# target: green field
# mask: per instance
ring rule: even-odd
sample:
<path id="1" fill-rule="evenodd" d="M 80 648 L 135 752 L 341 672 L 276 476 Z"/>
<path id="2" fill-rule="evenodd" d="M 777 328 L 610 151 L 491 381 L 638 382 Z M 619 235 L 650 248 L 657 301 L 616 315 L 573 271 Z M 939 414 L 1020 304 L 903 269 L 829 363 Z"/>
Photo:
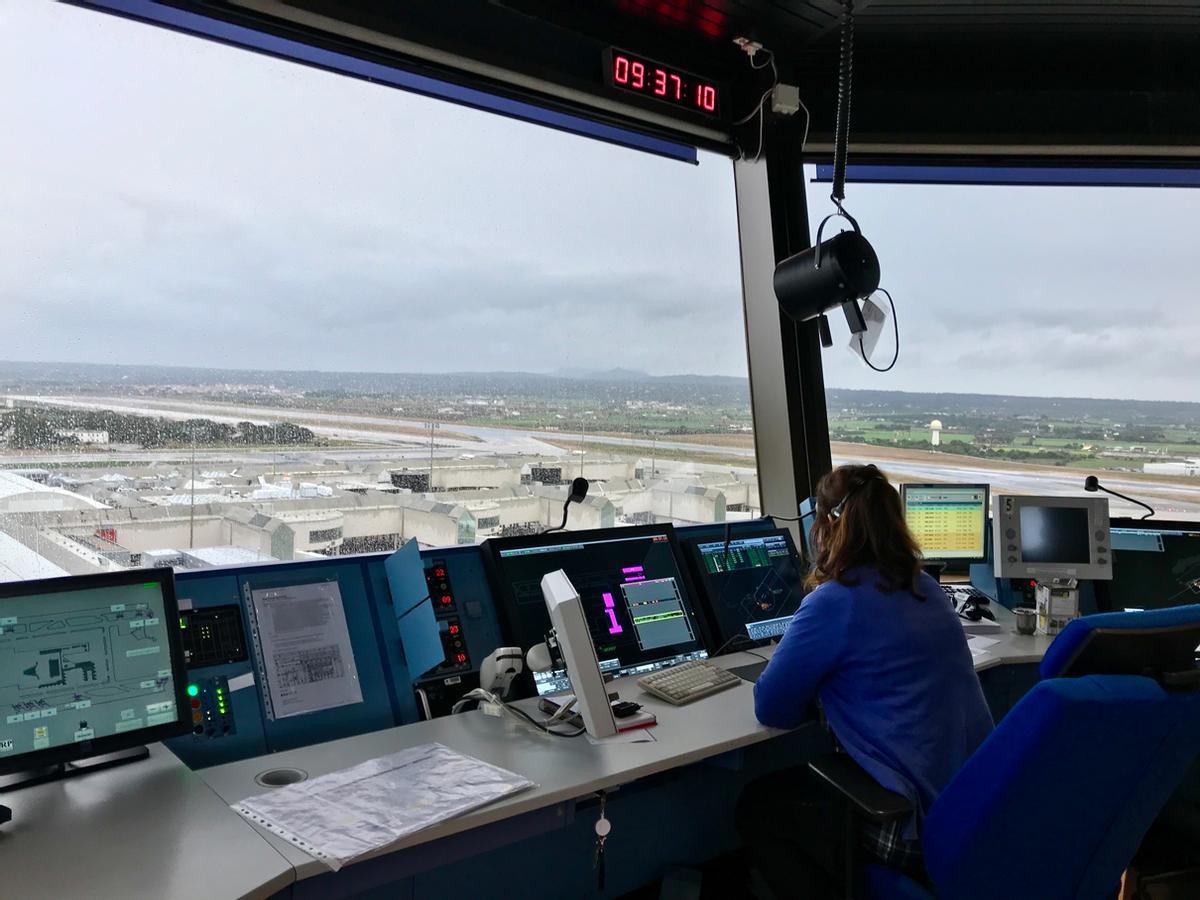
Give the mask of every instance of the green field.
<path id="1" fill-rule="evenodd" d="M 959 416 L 959 422 L 947 422 L 940 435 L 941 451 L 974 457 L 1101 469 L 1141 470 L 1143 463 L 1200 456 L 1200 426 L 1195 429 L 1141 422 L 1127 429 L 1106 420 L 1050 420 L 1045 417 L 975 418 L 968 421 Z M 887 414 L 874 418 L 861 415 L 834 413 L 830 416 L 830 439 L 918 450 L 931 448 L 929 418 Z"/>

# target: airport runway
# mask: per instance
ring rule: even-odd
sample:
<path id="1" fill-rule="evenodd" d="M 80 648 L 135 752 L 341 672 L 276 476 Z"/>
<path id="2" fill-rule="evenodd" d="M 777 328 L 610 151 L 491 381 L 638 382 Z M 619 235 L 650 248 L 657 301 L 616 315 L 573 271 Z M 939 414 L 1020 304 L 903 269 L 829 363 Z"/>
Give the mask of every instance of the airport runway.
<path id="1" fill-rule="evenodd" d="M 58 397 L 14 396 L 14 400 L 83 409 L 109 410 L 127 414 L 158 416 L 178 421 L 199 416 L 230 424 L 248 420 L 260 425 L 285 420 L 308 427 L 325 438 L 376 445 L 362 448 L 296 450 L 278 454 L 278 460 L 317 464 L 328 459 L 349 462 L 428 460 L 429 440 L 399 429 L 423 429 L 424 421 L 296 409 L 244 407 L 234 405 L 151 398 Z M 896 478 L 905 481 L 954 481 L 991 484 L 993 493 L 1070 495 L 1082 493 L 1082 476 L 1076 472 L 994 468 L 948 454 L 931 455 L 929 462 L 905 459 L 873 459 L 866 455 L 834 456 L 835 464 L 875 462 Z M 546 441 L 568 445 L 579 436 L 570 432 L 535 431 L 446 423 L 445 430 L 471 436 L 471 441 L 435 435 L 435 457 L 518 455 L 561 456 L 564 452 Z M 1200 484 L 1194 485 L 1127 479 L 1118 473 L 1100 474 L 1109 488 L 1144 499 L 1158 508 L 1160 517 L 1200 518 Z M 719 446 L 696 441 L 652 440 L 648 438 L 585 435 L 585 442 L 650 453 L 654 448 L 745 458 L 747 465 L 734 470 L 753 471 L 754 449 Z M 184 454 L 177 450 L 133 452 L 34 453 L 4 458 L 8 461 L 26 461 L 30 464 L 118 461 L 135 463 L 178 462 Z M 199 451 L 196 459 L 209 463 L 260 464 L 272 453 L 266 448 L 253 452 Z M 673 471 L 728 470 L 728 466 L 663 460 L 660 465 Z M 1117 498 L 1110 498 L 1113 515 L 1141 515 L 1140 508 Z"/>

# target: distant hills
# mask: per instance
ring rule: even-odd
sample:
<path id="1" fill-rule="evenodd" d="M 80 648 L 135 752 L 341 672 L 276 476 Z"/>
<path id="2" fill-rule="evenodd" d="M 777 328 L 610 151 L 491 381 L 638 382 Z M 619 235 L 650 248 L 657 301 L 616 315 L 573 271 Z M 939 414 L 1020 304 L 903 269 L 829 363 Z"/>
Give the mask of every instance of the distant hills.
<path id="1" fill-rule="evenodd" d="M 704 405 L 749 404 L 749 386 L 746 378 L 684 374 L 657 376 L 633 369 L 617 368 L 603 370 L 563 367 L 552 373 L 509 372 L 399 373 L 292 371 L 66 363 L 0 362 L 0 392 L 138 393 L 156 389 L 255 389 L 336 397 L 414 397 L 450 401 L 463 396 L 517 397 L 563 399 L 584 396 L 637 398 Z M 1200 403 L 1192 402 L 914 392 L 829 388 L 826 399 L 831 416 L 846 414 L 986 417 L 990 416 L 1126 422 L 1151 421 L 1164 424 L 1200 425 Z"/>
<path id="2" fill-rule="evenodd" d="M 593 370 L 574 368 L 561 368 L 543 377 L 565 378 L 569 379 L 605 382 L 664 383 L 680 384 L 741 386 L 746 384 L 746 379 L 732 376 L 683 374 L 653 376 L 643 371 L 620 368 L 604 370 Z"/>
<path id="3" fill-rule="evenodd" d="M 710 386 L 747 393 L 746 378 L 684 374 L 657 376 L 631 369 L 591 370 L 565 367 L 552 373 L 510 372 L 390 373 L 230 369 L 53 362 L 43 363 L 0 361 L 0 389 L 11 390 L 20 388 L 105 389 L 111 387 L 173 386 L 178 387 L 253 385 L 291 391 L 390 393 L 417 390 L 423 393 L 432 385 L 448 393 L 491 393 L 527 390 L 538 384 L 564 386 L 572 382 L 585 381 L 601 384 Z"/>
<path id="4" fill-rule="evenodd" d="M 1082 420 L 1124 423 L 1147 421 L 1163 424 L 1193 425 L 1200 423 L 1200 403 L 1176 401 L 1152 401 L 1094 398 L 1040 397 L 980 394 L 934 393 L 841 389 L 831 388 L 826 391 L 827 407 L 832 418 L 843 411 L 879 414 L 909 414 L 933 417 L 960 416 L 974 418 L 998 417 L 1009 418 L 1045 418 L 1053 420 Z"/>

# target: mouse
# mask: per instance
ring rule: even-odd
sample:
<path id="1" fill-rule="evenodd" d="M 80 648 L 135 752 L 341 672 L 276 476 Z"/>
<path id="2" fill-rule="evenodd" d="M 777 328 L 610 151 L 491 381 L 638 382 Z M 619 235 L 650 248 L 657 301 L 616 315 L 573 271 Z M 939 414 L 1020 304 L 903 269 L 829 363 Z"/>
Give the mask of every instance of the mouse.
<path id="1" fill-rule="evenodd" d="M 969 601 L 964 601 L 958 611 L 960 616 L 973 622 L 977 622 L 983 619 L 987 619 L 991 621 L 995 621 L 995 616 L 990 609 L 980 604 Z"/>

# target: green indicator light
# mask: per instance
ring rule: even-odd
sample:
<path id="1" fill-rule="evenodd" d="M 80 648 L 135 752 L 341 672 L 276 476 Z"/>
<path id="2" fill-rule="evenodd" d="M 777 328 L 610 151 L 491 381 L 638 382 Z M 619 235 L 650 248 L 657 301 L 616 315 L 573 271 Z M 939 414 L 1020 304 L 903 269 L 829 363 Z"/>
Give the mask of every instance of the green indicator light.
<path id="1" fill-rule="evenodd" d="M 199 693 L 199 689 L 198 685 L 194 684 L 189 684 L 187 688 L 187 693 L 189 697 L 196 697 Z"/>
<path id="2" fill-rule="evenodd" d="M 186 619 L 180 616 L 180 626 L 181 630 L 185 630 L 188 627 Z"/>

